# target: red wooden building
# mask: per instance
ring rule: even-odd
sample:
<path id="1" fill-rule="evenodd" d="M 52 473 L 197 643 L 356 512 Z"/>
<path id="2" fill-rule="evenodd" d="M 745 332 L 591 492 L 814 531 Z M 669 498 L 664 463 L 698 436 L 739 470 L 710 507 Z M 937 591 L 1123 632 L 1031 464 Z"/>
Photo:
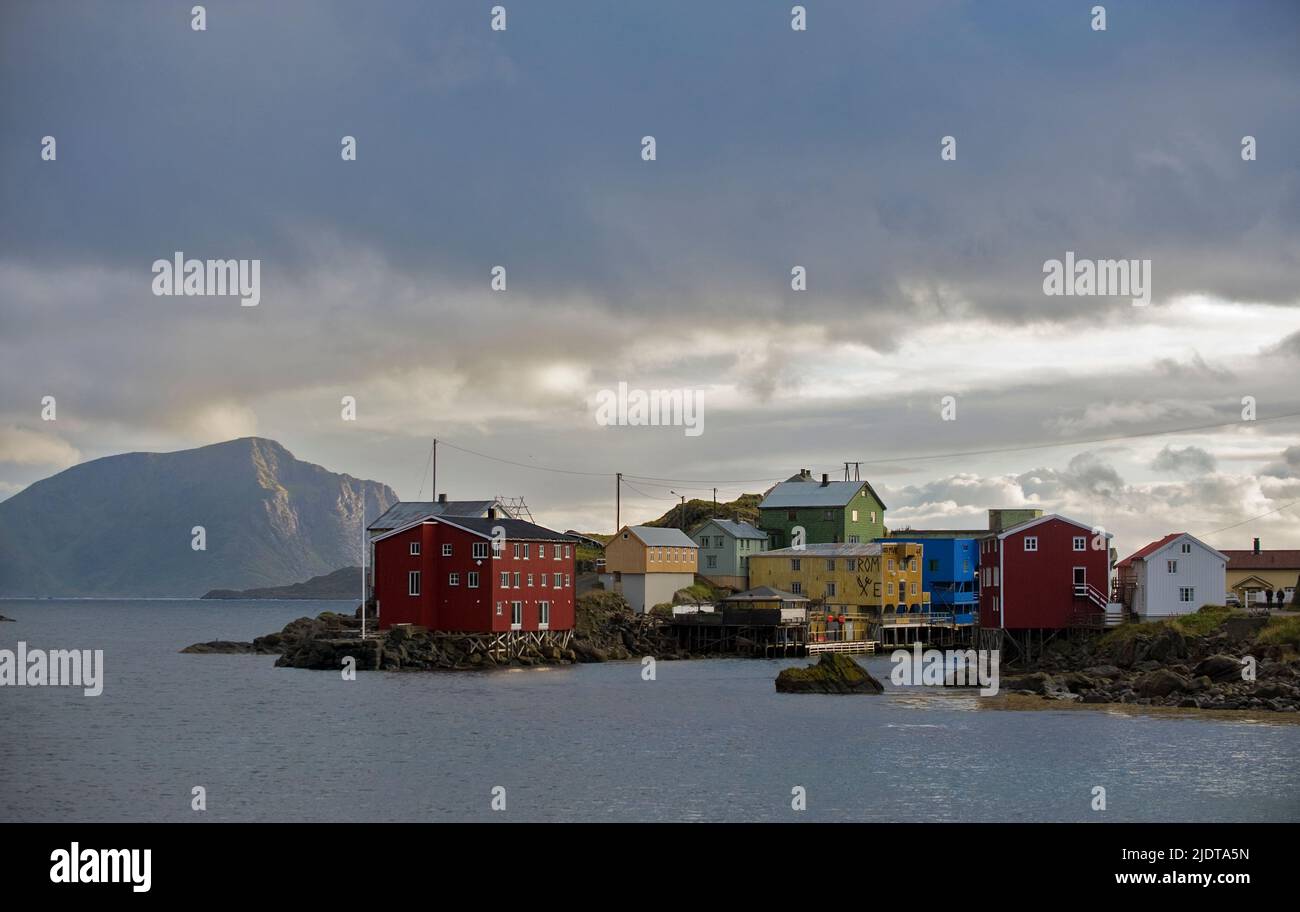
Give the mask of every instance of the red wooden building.
<path id="1" fill-rule="evenodd" d="M 574 542 L 568 536 L 519 519 L 428 515 L 374 538 L 374 589 L 380 630 L 399 624 L 415 624 L 434 631 L 484 633 L 567 631 L 574 626 Z"/>
<path id="2" fill-rule="evenodd" d="M 1054 514 L 1019 523 L 980 541 L 980 616 L 982 628 L 1009 630 L 1056 630 L 1080 625 L 1080 617 L 1105 614 L 1111 591 L 1109 533 L 1094 532 L 1089 525 Z"/>

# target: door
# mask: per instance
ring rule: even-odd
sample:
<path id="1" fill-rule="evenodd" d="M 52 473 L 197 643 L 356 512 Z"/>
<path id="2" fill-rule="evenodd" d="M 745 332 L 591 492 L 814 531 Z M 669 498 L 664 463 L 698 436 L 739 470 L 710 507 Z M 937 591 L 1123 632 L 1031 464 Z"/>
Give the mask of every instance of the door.
<path id="1" fill-rule="evenodd" d="M 1073 581 L 1076 593 L 1086 593 L 1086 567 L 1073 567 Z"/>

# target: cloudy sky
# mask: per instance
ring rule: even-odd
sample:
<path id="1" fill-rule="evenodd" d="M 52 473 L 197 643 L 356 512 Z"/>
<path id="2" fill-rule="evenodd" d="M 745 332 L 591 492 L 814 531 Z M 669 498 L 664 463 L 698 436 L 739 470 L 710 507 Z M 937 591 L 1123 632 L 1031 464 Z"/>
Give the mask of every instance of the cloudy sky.
<path id="1" fill-rule="evenodd" d="M 407 500 L 422 492 L 430 439 L 440 437 L 438 488 L 454 497 L 525 496 L 539 522 L 607 531 L 613 524 L 613 471 L 625 472 L 624 520 L 658 516 L 683 494 L 729 499 L 805 468 L 842 477 L 844 460 L 858 461 L 887 502 L 890 525 L 972 527 L 989 507 L 1037 506 L 1108 527 L 1125 553 L 1170 530 L 1190 531 L 1221 547 L 1299 546 L 1300 338 L 1300 7 L 1292 2 L 1106 2 L 1106 31 L 1092 30 L 1091 2 L 809 2 L 806 32 L 790 29 L 790 2 L 509 2 L 506 32 L 489 29 L 489 2 L 208 2 L 206 31 L 191 30 L 190 2 L 8 2 L 0 18 L 0 498 L 75 463 L 122 451 L 179 449 L 251 434 L 278 439 L 302 459 L 390 484 Z M 150 264 L 178 250 L 190 257 L 260 259 L 261 304 L 244 309 L 234 297 L 154 297 Z M 1079 258 L 1151 260 L 1152 305 L 1135 308 L 1128 297 L 1045 296 L 1042 266 L 1069 250 Z M 633 388 L 702 390 L 705 432 L 596 424 L 596 395 L 622 381 Z M 340 398 L 356 396 L 357 421 L 341 420 Z M 357 161 L 341 160 L 342 136 L 357 137 Z M 41 421 L 42 396 L 57 397 L 57 420 Z M 793 266 L 807 268 L 807 291 L 790 290 Z M 506 292 L 488 286 L 495 265 L 507 268 Z M 41 160 L 43 136 L 57 138 L 57 160 Z M 1257 160 L 1242 161 L 1242 137 L 1255 136 Z M 656 161 L 642 160 L 642 136 L 656 137 Z M 956 397 L 956 420 L 942 420 L 942 397 Z M 941 159 L 942 137 L 956 138 L 956 160 Z M 1241 420 L 1248 395 L 1259 420 Z"/>

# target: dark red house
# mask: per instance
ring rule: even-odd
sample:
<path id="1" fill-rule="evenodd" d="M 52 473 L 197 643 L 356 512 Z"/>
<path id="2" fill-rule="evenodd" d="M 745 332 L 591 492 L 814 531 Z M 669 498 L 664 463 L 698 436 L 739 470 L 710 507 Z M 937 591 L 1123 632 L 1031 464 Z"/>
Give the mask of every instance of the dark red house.
<path id="1" fill-rule="evenodd" d="M 1077 625 L 1080 615 L 1105 613 L 1111 589 L 1109 533 L 1094 532 L 1090 525 L 1054 514 L 1020 523 L 980 541 L 980 627 L 1008 630 L 1059 629 Z"/>
<path id="2" fill-rule="evenodd" d="M 411 521 L 374 539 L 374 587 L 380 630 L 399 624 L 415 624 L 434 631 L 485 633 L 564 631 L 574 626 L 574 541 L 563 534 L 519 519 L 431 515 Z"/>

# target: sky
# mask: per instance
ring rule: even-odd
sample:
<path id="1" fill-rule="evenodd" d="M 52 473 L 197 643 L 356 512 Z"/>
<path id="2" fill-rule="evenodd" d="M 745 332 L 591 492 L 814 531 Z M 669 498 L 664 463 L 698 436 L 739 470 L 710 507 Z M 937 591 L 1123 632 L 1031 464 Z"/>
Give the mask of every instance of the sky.
<path id="1" fill-rule="evenodd" d="M 1188 531 L 1221 548 L 1300 547 L 1300 9 L 1294 2 L 1105 2 L 1106 30 L 1093 29 L 1092 2 L 809 2 L 805 32 L 791 29 L 791 2 L 528 2 L 505 0 L 506 30 L 491 29 L 490 2 L 211 2 L 197 32 L 187 2 L 7 2 L 0 14 L 0 499 L 71 465 L 117 452 L 177 450 L 253 434 L 278 440 L 302 459 L 393 486 L 402 499 L 430 499 L 429 444 L 439 437 L 437 489 L 453 498 L 524 497 L 537 521 L 560 529 L 613 530 L 615 472 L 624 472 L 623 521 L 659 516 L 682 495 L 729 500 L 805 469 L 839 478 L 853 460 L 885 500 L 890 526 L 980 528 L 989 507 L 1037 507 L 1107 528 L 1124 554 L 1170 531 Z M 261 300 L 152 294 L 153 262 L 184 256 L 260 260 Z M 1150 260 L 1151 304 L 1135 308 L 1129 296 L 1047 296 L 1043 264 L 1070 251 L 1079 259 Z M 602 389 L 686 391 L 703 403 L 702 430 L 598 424 Z M 356 137 L 356 160 L 342 160 L 341 137 Z M 806 291 L 791 289 L 793 267 L 806 269 Z M 493 267 L 506 268 L 506 290 L 491 288 Z M 43 137 L 56 138 L 56 160 L 42 159 Z M 355 397 L 356 420 L 343 419 L 342 397 Z M 54 421 L 42 419 L 44 396 L 58 403 Z"/>

